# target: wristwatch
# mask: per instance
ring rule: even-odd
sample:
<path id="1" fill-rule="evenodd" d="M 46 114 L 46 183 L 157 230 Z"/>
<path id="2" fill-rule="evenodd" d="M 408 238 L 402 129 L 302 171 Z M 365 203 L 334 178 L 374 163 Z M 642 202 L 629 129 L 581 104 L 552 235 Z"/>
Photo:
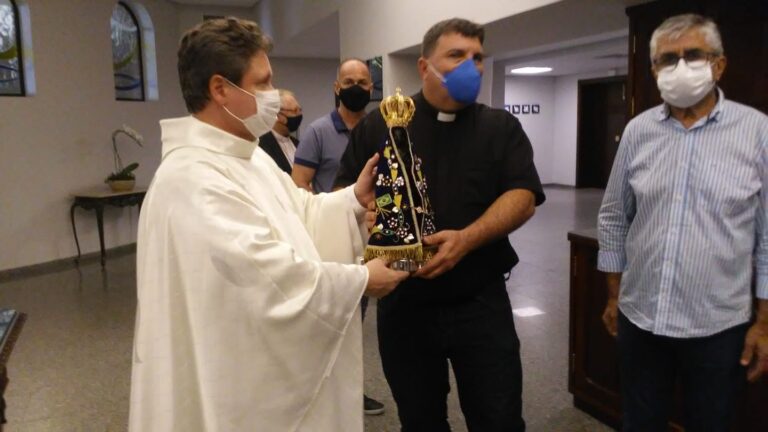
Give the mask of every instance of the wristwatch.
<path id="1" fill-rule="evenodd" d="M 418 270 L 422 266 L 414 260 L 404 259 L 389 262 L 389 268 L 399 271 L 406 271 L 412 273 Z M 364 258 L 360 256 L 357 257 L 358 264 L 362 265 L 366 264 Z"/>
<path id="2" fill-rule="evenodd" d="M 391 262 L 389 265 L 390 268 L 394 270 L 405 271 L 411 273 L 416 272 L 420 267 L 419 263 L 413 260 L 405 259 L 401 259 Z"/>

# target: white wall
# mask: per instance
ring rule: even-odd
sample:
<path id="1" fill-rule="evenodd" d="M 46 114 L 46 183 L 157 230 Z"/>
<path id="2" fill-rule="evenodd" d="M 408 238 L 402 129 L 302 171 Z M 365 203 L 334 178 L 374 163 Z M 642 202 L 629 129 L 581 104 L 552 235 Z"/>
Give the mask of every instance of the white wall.
<path id="1" fill-rule="evenodd" d="M 555 121 L 555 89 L 553 77 L 506 77 L 505 88 L 505 105 L 539 104 L 540 108 L 540 114 L 515 114 L 531 142 L 534 152 L 534 162 L 536 166 L 542 183 L 547 184 L 553 182 L 554 175 L 552 162 L 554 157 L 554 135 L 552 126 Z"/>
<path id="2" fill-rule="evenodd" d="M 102 180 L 113 170 L 110 134 L 124 122 L 144 135 L 146 147 L 140 148 L 127 141 L 121 143 L 119 149 L 124 162 L 140 162 L 136 182 L 147 185 L 160 161 L 160 119 L 187 115 L 179 88 L 176 67 L 176 52 L 180 34 L 180 17 L 196 15 L 200 10 L 184 15 L 185 8 L 165 0 L 140 0 L 150 14 L 155 30 L 159 100 L 144 102 L 115 101 L 109 23 L 115 0 L 49 0 L 29 2 L 34 48 L 37 94 L 27 97 L 0 97 L 0 246 L 0 270 L 41 263 L 74 256 L 76 251 L 69 219 L 70 196 L 74 191 L 96 187 L 106 187 Z M 108 208 L 105 212 L 105 241 L 108 248 L 135 242 L 137 215 L 136 207 L 128 209 Z M 94 213 L 78 210 L 76 215 L 79 238 L 84 253 L 98 251 L 98 237 Z"/>
<path id="3" fill-rule="evenodd" d="M 394 94 L 395 88 L 400 87 L 404 95 L 412 95 L 420 90 L 422 84 L 417 65 L 418 56 L 404 55 L 390 55 L 383 58 L 383 76 L 386 81 L 388 77 L 395 77 L 388 80 L 384 87 L 384 96 Z"/>
<path id="4" fill-rule="evenodd" d="M 532 144 L 534 151 L 534 161 L 538 170 L 542 183 L 575 186 L 576 172 L 578 95 L 578 82 L 582 80 L 626 74 L 626 70 L 613 70 L 555 77 L 517 77 L 507 76 L 505 82 L 504 103 L 510 105 L 539 103 L 541 107 L 540 115 L 517 115 Z"/>
<path id="5" fill-rule="evenodd" d="M 203 21 L 204 16 L 234 16 L 239 18 L 258 21 L 258 12 L 256 8 L 223 7 L 219 6 L 207 6 L 187 5 L 187 6 L 177 6 L 178 22 L 178 26 L 179 38 L 190 28 Z"/>
<path id="6" fill-rule="evenodd" d="M 334 108 L 334 88 L 333 84 L 336 78 L 336 71 L 338 64 L 338 60 L 307 59 L 270 58 L 273 71 L 273 85 L 278 88 L 284 88 L 294 92 L 303 110 L 303 120 L 299 132 L 299 138 L 308 125 L 314 120 L 331 112 Z"/>
<path id="7" fill-rule="evenodd" d="M 340 9 L 341 0 L 260 0 L 256 7 L 259 18 L 259 23 L 264 29 L 269 34 L 277 41 L 290 38 L 306 30 Z"/>

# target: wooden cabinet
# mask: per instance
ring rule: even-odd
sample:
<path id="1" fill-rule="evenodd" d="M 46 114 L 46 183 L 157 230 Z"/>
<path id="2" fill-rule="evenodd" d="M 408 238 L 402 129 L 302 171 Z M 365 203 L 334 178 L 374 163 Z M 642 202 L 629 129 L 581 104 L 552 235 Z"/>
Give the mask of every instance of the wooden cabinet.
<path id="1" fill-rule="evenodd" d="M 663 0 L 627 8 L 629 19 L 629 70 L 628 83 L 629 87 L 628 110 L 630 118 L 662 102 L 651 72 L 649 41 L 653 32 L 667 17 L 684 13 L 696 13 L 713 18 L 720 28 L 724 49 L 728 62 L 724 75 L 719 84 L 727 98 L 757 108 L 768 115 L 768 0 Z"/>
<path id="2" fill-rule="evenodd" d="M 601 317 L 607 298 L 607 288 L 605 279 L 601 273 L 597 271 L 597 251 L 596 230 L 568 233 L 571 248 L 570 279 L 570 323 L 569 342 L 570 360 L 568 389 L 574 396 L 574 405 L 615 428 L 620 424 L 621 410 L 619 388 L 619 376 L 616 343 L 603 327 Z"/>
<path id="3" fill-rule="evenodd" d="M 605 275 L 597 270 L 597 258 L 598 246 L 596 238 L 596 229 L 569 232 L 568 237 L 571 249 L 569 348 L 569 391 L 573 394 L 575 406 L 611 426 L 618 428 L 621 423 L 621 404 L 616 341 L 607 332 L 602 323 L 602 314 L 607 298 Z M 768 378 L 748 386 L 741 399 L 734 417 L 733 432 L 765 432 L 768 428 L 765 413 L 768 406 Z M 677 392 L 670 431 L 683 431 L 678 420 L 682 418 L 681 391 Z"/>

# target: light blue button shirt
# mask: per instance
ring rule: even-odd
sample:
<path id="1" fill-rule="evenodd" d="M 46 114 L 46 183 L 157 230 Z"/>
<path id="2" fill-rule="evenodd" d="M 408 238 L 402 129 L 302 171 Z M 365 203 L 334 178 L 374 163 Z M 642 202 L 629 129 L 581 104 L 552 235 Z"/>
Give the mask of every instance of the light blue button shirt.
<path id="1" fill-rule="evenodd" d="M 618 150 L 598 218 L 598 234 L 599 240 L 598 269 L 607 272 L 623 272 L 618 307 L 636 326 L 659 335 L 686 338 L 708 336 L 748 321 L 752 312 L 751 282 L 755 278 L 758 298 L 768 299 L 768 134 L 768 117 L 754 109 L 725 99 L 718 88 L 718 102 L 712 112 L 688 129 L 671 116 L 665 104 L 640 114 L 628 124 Z"/>

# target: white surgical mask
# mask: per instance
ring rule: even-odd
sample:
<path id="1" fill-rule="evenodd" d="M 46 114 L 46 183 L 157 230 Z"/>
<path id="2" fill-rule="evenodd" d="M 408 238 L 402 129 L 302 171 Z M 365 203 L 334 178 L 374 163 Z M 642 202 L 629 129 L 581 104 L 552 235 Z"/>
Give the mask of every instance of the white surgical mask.
<path id="1" fill-rule="evenodd" d="M 241 119 L 233 114 L 224 106 L 223 108 L 232 116 L 242 122 L 248 131 L 256 138 L 270 131 L 277 120 L 277 115 L 281 106 L 280 96 L 278 90 L 256 91 L 255 93 L 251 93 L 228 81 L 233 86 L 254 98 L 256 103 L 257 109 L 256 113 L 244 119 Z"/>
<path id="2" fill-rule="evenodd" d="M 685 60 L 681 58 L 676 66 L 670 66 L 660 70 L 657 77 L 657 85 L 661 93 L 662 99 L 670 105 L 679 108 L 687 108 L 692 106 L 699 102 L 711 91 L 715 84 L 710 63 L 704 60 L 695 62 L 688 64 Z"/>

